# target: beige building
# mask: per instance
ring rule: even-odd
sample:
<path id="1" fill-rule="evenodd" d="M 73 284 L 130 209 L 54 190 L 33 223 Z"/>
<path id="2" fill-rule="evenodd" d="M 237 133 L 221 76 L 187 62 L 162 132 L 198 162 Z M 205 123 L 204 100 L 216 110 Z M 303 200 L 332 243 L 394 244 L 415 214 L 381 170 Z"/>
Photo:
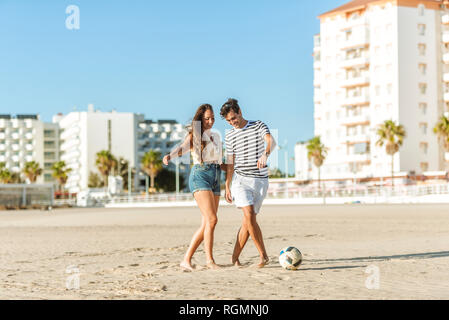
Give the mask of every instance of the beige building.
<path id="1" fill-rule="evenodd" d="M 401 150 L 394 157 L 394 171 L 398 173 L 436 171 L 445 169 L 444 154 L 432 129 L 441 115 L 449 109 L 449 13 L 442 1 L 420 0 L 355 0 L 319 16 L 320 22 L 320 33 L 314 37 L 314 109 L 315 135 L 321 136 L 323 142 L 329 149 L 328 156 L 320 172 L 323 179 L 341 179 L 357 177 L 377 177 L 390 175 L 392 161 L 383 148 L 376 146 L 378 126 L 386 120 L 393 120 L 403 125 L 408 133 Z M 317 174 L 313 166 L 313 178 Z"/>

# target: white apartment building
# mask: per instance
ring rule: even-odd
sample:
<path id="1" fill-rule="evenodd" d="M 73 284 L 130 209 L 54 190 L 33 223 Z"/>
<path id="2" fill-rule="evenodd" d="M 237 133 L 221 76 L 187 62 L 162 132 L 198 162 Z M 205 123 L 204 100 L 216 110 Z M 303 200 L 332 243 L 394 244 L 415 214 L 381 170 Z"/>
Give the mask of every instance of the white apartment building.
<path id="1" fill-rule="evenodd" d="M 145 153 L 151 149 L 159 152 L 163 155 L 168 154 L 176 146 L 183 141 L 187 133 L 185 127 L 174 120 L 160 120 L 156 121 L 150 120 L 141 120 L 138 125 L 138 163 L 140 163 Z M 179 164 L 179 173 L 184 177 L 186 185 L 191 166 L 185 164 Z M 138 186 L 145 187 L 145 177 L 140 174 Z M 167 167 L 171 170 L 175 171 L 177 167 L 172 163 Z"/>
<path id="2" fill-rule="evenodd" d="M 59 142 L 58 125 L 51 123 L 45 123 L 40 120 L 38 115 L 19 115 L 13 116 L 8 114 L 4 114 L 0 116 L 0 162 L 4 162 L 7 168 L 13 172 L 21 173 L 26 162 L 34 161 L 38 162 L 43 170 L 43 174 L 37 178 L 37 183 L 43 183 L 54 182 L 51 172 L 51 167 L 54 162 L 58 161 L 59 153 Z M 25 180 L 23 173 L 21 177 Z"/>
<path id="3" fill-rule="evenodd" d="M 320 33 L 314 37 L 314 111 L 315 133 L 329 149 L 328 156 L 321 169 L 321 178 L 326 179 L 345 179 L 357 177 L 372 177 L 389 176 L 391 172 L 391 156 L 386 155 L 385 148 L 376 146 L 378 126 L 386 120 L 392 120 L 403 125 L 407 133 L 404 143 L 394 158 L 394 169 L 396 173 L 413 171 L 418 174 L 428 171 L 444 170 L 444 153 L 432 129 L 441 115 L 448 110 L 449 102 L 449 14 L 441 0 L 355 0 L 319 16 L 320 22 Z M 313 167 L 313 177 L 316 178 L 316 168 Z"/>
<path id="4" fill-rule="evenodd" d="M 103 112 L 94 109 L 93 105 L 89 105 L 88 111 L 76 112 L 71 112 L 59 120 L 61 145 L 61 153 L 60 158 L 72 169 L 65 187 L 71 192 L 78 192 L 88 188 L 89 173 L 99 173 L 96 166 L 96 154 L 102 150 L 108 150 L 117 158 L 123 157 L 136 172 L 142 174 L 136 174 L 133 182 L 135 190 L 144 190 L 146 180 L 140 165 L 143 155 L 150 149 L 166 153 L 174 144 L 179 143 L 183 132 L 183 126 L 174 121 L 162 120 L 156 122 L 145 120 L 143 114 L 127 113 L 122 113 L 114 111 L 108 112 Z M 190 168 L 183 168 L 183 174 Z"/>

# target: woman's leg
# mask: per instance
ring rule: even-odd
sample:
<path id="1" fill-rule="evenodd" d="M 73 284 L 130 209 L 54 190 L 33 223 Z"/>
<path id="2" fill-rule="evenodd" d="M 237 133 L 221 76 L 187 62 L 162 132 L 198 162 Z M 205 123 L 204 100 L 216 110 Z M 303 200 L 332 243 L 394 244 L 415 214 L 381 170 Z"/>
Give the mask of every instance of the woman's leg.
<path id="1" fill-rule="evenodd" d="M 214 230 L 218 220 L 217 217 L 216 211 L 218 207 L 217 202 L 214 195 L 212 191 L 197 191 L 194 195 L 203 217 L 205 225 L 203 235 L 207 264 L 208 268 L 218 268 L 214 261 L 212 252 L 213 250 Z"/>
<path id="2" fill-rule="evenodd" d="M 193 266 L 191 264 L 191 260 L 194 254 L 204 238 L 205 221 L 204 216 L 202 216 L 202 220 L 200 228 L 197 230 L 193 236 L 188 249 L 184 257 L 184 259 L 181 263 L 181 267 L 191 271 L 193 270 Z"/>
<path id="3" fill-rule="evenodd" d="M 188 262 L 189 266 L 191 264 L 191 260 L 194 254 L 201 243 L 204 239 L 204 230 L 206 225 L 204 216 L 202 216 L 202 222 L 200 227 L 195 233 L 192 239 L 189 247 L 184 258 L 184 262 Z M 215 196 L 215 214 L 217 214 L 219 204 L 220 196 Z"/>

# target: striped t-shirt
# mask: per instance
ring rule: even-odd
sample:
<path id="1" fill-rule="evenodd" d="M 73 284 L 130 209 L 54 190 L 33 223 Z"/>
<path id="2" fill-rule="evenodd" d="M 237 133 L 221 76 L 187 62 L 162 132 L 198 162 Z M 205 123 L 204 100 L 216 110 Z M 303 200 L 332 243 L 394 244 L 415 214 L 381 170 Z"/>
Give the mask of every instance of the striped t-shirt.
<path id="1" fill-rule="evenodd" d="M 260 121 L 248 121 L 245 127 L 239 129 L 233 128 L 227 132 L 225 137 L 226 153 L 229 158 L 235 154 L 234 171 L 241 176 L 259 178 L 268 178 L 268 167 L 262 168 L 261 169 L 257 168 L 257 162 L 265 150 L 265 144 L 264 139 L 265 135 L 270 133 L 267 125 Z"/>

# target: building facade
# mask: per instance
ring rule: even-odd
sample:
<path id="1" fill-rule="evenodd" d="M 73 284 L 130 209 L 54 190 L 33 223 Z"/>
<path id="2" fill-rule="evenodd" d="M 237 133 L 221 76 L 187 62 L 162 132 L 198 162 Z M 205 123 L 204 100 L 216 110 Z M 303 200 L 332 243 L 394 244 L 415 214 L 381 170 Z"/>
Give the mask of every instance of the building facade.
<path id="1" fill-rule="evenodd" d="M 420 0 L 355 0 L 320 16 L 320 33 L 314 37 L 314 111 L 315 133 L 329 149 L 327 158 L 321 169 L 322 179 L 346 179 L 356 177 L 378 177 L 391 175 L 392 160 L 394 172 L 420 172 L 445 170 L 444 153 L 432 129 L 442 114 L 449 109 L 449 15 L 442 1 Z M 407 134 L 403 145 L 393 158 L 386 154 L 385 148 L 377 146 L 377 128 L 386 120 L 392 120 L 403 125 Z M 312 175 L 316 177 L 316 167 Z"/>
<path id="2" fill-rule="evenodd" d="M 37 183 L 49 183 L 54 182 L 51 172 L 51 168 L 54 162 L 58 161 L 59 153 L 59 136 L 57 124 L 51 123 L 46 123 L 40 120 L 38 115 L 12 115 L 4 114 L 0 116 L 0 162 L 4 162 L 7 169 L 13 172 L 21 174 L 23 181 L 27 178 L 21 173 L 24 167 L 26 162 L 36 161 L 43 170 L 43 174 L 37 178 Z"/>
<path id="3" fill-rule="evenodd" d="M 67 166 L 72 169 L 67 180 L 66 187 L 70 192 L 77 192 L 87 189 L 89 184 L 89 174 L 94 173 L 99 174 L 96 164 L 96 154 L 103 150 L 109 150 L 117 159 L 122 158 L 128 161 L 130 168 L 137 174 L 133 174 L 133 190 L 138 191 L 145 190 L 146 177 L 141 168 L 141 161 L 145 153 L 151 149 L 165 154 L 182 139 L 184 130 L 183 126 L 172 120 L 160 120 L 155 122 L 144 119 L 144 115 L 133 113 L 123 113 L 114 111 L 108 112 L 103 112 L 94 109 L 93 105 L 89 105 L 88 111 L 76 112 L 71 112 L 59 119 L 61 147 L 61 160 L 65 161 Z M 181 174 L 185 175 L 189 168 L 181 167 Z"/>

